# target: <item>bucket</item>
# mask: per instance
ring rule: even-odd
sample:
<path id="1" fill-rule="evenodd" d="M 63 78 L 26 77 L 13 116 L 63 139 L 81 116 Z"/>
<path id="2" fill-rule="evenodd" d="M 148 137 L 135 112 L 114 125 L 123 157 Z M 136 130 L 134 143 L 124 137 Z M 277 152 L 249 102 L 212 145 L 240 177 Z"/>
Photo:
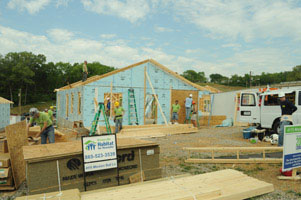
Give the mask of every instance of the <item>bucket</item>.
<path id="1" fill-rule="evenodd" d="M 243 138 L 246 139 L 250 139 L 252 136 L 252 130 L 256 129 L 256 127 L 250 127 L 246 129 L 243 129 Z"/>

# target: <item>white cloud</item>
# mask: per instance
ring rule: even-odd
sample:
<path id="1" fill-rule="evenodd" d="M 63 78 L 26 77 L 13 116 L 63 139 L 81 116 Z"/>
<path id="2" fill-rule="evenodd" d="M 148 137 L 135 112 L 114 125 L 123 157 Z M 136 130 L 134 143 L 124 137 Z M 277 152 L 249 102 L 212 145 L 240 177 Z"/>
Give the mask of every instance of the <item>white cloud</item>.
<path id="1" fill-rule="evenodd" d="M 133 23 L 137 22 L 139 20 L 144 19 L 149 13 L 150 15 L 150 6 L 148 1 L 146 0 L 138 0 L 140 1 L 132 0 L 81 0 L 81 1 L 85 8 L 87 10 L 100 14 L 116 16 L 127 20 Z"/>
<path id="2" fill-rule="evenodd" d="M 173 32 L 174 30 L 170 28 L 165 27 L 155 26 L 155 31 L 158 32 Z"/>
<path id="3" fill-rule="evenodd" d="M 231 47 L 232 48 L 237 48 L 241 47 L 241 44 L 233 43 L 226 43 L 228 44 L 223 44 L 222 47 L 225 48 Z"/>
<path id="4" fill-rule="evenodd" d="M 51 39 L 55 41 L 55 42 L 59 42 L 66 41 L 70 40 L 74 35 L 73 33 L 67 30 L 63 29 L 51 29 L 47 31 L 47 32 Z"/>
<path id="5" fill-rule="evenodd" d="M 296 20 L 301 18 L 301 8 L 297 0 L 282 1 L 278 0 L 260 1 L 262 0 L 244 1 L 231 0 L 227 1 L 219 0 L 213 0 L 209 1 L 205 0 L 178 0 L 173 3 L 174 12 L 176 16 L 184 17 L 184 20 L 192 23 L 199 27 L 202 31 L 206 31 L 211 37 L 236 39 L 240 37 L 249 42 L 255 38 L 267 38 L 288 37 L 292 37 L 296 39 L 301 39 L 301 20 Z"/>
<path id="6" fill-rule="evenodd" d="M 30 14 L 34 14 L 38 12 L 42 9 L 46 7 L 50 2 L 52 0 L 32 0 L 28 1 L 24 0 L 10 0 L 7 5 L 8 8 L 13 9 L 17 9 L 21 11 L 27 10 Z"/>
<path id="7" fill-rule="evenodd" d="M 71 0 L 57 0 L 56 7 L 65 6 L 67 6 L 68 5 L 70 1 L 73 1 Z"/>
<path id="8" fill-rule="evenodd" d="M 48 61 L 56 62 L 60 61 L 73 63 L 88 60 L 88 62 L 98 61 L 104 64 L 119 67 L 123 67 L 145 59 L 152 58 L 173 70 L 180 73 L 188 69 L 193 69 L 197 71 L 204 71 L 207 76 L 212 73 L 219 73 L 228 76 L 234 74 L 245 74 L 251 70 L 256 74 L 263 72 L 277 72 L 287 70 L 298 64 L 293 62 L 290 55 L 292 51 L 288 48 L 275 49 L 273 48 L 258 48 L 236 52 L 233 56 L 225 59 L 217 59 L 213 62 L 205 62 L 196 57 L 191 56 L 186 54 L 179 56 L 167 53 L 160 48 L 142 47 L 133 47 L 128 45 L 126 41 L 117 39 L 113 41 L 94 40 L 82 38 L 78 38 L 76 34 L 67 30 L 55 29 L 48 30 L 47 35 L 34 35 L 30 33 L 20 31 L 6 27 L 0 25 L 0 54 L 4 55 L 9 52 L 29 51 L 38 54 L 43 54 L 47 57 Z M 202 52 L 202 49 L 188 49 L 185 53 L 195 53 Z M 295 51 L 294 55 L 300 55 L 301 51 Z"/>
<path id="9" fill-rule="evenodd" d="M 111 39 L 116 37 L 118 35 L 114 34 L 101 34 L 101 36 L 100 34 L 101 38 L 106 39 Z"/>

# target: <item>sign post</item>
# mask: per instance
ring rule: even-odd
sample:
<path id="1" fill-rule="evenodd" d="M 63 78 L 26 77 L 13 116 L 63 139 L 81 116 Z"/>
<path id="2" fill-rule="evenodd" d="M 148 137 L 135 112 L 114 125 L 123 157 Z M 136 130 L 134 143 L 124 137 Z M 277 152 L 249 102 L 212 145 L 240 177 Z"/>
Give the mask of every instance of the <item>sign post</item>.
<path id="1" fill-rule="evenodd" d="M 301 167 L 301 125 L 289 125 L 284 127 L 284 136 L 283 157 L 283 161 L 282 170 L 284 171 L 293 170 L 293 176 L 296 176 L 296 169 Z"/>
<path id="2" fill-rule="evenodd" d="M 108 169 L 117 168 L 118 178 L 119 176 L 117 161 L 117 152 L 116 135 L 114 134 L 107 134 L 105 135 L 87 136 L 83 136 L 82 139 L 83 161 L 84 186 L 86 192 L 86 177 L 85 173 L 88 172 L 104 170 Z"/>

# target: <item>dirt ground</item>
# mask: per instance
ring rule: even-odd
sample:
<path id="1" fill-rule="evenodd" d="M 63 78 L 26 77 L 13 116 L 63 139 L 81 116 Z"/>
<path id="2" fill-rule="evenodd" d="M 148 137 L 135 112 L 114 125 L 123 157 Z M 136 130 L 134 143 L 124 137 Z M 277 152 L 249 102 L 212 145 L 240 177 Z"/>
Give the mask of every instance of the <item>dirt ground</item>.
<path id="1" fill-rule="evenodd" d="M 281 164 L 195 164 L 183 163 L 188 154 L 182 147 L 231 146 L 240 146 L 244 147 L 248 146 L 252 147 L 261 146 L 273 146 L 269 143 L 263 142 L 259 142 L 256 144 L 252 144 L 247 140 L 242 137 L 242 127 L 228 127 L 214 128 L 201 128 L 198 133 L 192 134 L 172 135 L 166 137 L 147 139 L 156 142 L 160 144 L 160 163 L 163 170 L 163 177 L 169 177 L 186 173 L 195 174 L 200 174 L 219 170 L 229 168 L 235 169 L 241 171 L 250 176 L 266 182 L 274 184 L 275 191 L 272 193 L 251 199 L 257 199 L 264 200 L 269 199 L 273 200 L 288 199 L 301 199 L 301 181 L 294 181 L 278 180 L 276 176 L 280 175 L 279 169 L 281 168 Z M 232 153 L 221 153 L 219 154 L 215 153 L 216 156 L 228 156 Z M 202 157 L 211 156 L 205 153 L 200 156 Z"/>
<path id="2" fill-rule="evenodd" d="M 263 181 L 274 184 L 275 191 L 269 194 L 253 198 L 251 199 L 262 200 L 290 200 L 301 199 L 301 181 L 290 181 L 278 180 L 277 177 L 279 174 L 280 164 L 189 164 L 184 162 L 188 155 L 188 153 L 182 149 L 184 147 L 229 146 L 239 146 L 244 147 L 248 146 L 252 147 L 261 146 L 271 146 L 271 143 L 260 142 L 256 144 L 252 144 L 247 140 L 243 139 L 242 134 L 242 127 L 227 127 L 215 128 L 201 128 L 197 133 L 191 134 L 172 135 L 158 138 L 154 138 L 146 139 L 158 143 L 160 146 L 160 164 L 163 170 L 163 177 L 170 177 L 178 175 L 190 173 L 191 174 L 200 174 L 219 170 L 229 168 L 235 169 L 243 172 L 248 175 Z M 24 183 L 17 191 L 4 193 L 0 193 L 0 200 L 5 199 L 3 200 L 13 199 L 16 197 L 26 193 L 26 185 Z M 221 156 L 230 156 L 236 154 L 222 153 L 215 153 L 216 157 Z M 204 158 L 212 155 L 208 153 L 203 153 L 197 156 Z"/>

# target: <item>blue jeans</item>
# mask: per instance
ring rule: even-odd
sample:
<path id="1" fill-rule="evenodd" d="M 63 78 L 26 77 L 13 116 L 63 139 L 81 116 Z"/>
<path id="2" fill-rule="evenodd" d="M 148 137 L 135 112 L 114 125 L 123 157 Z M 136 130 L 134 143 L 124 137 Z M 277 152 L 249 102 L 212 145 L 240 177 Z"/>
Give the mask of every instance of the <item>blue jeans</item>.
<path id="1" fill-rule="evenodd" d="M 120 132 L 118 131 L 122 129 L 122 120 L 124 119 L 120 118 L 118 119 L 116 119 L 115 124 L 115 133 L 116 133 Z"/>
<path id="2" fill-rule="evenodd" d="M 173 112 L 172 115 L 172 120 L 178 120 L 178 113 L 177 112 Z"/>
<path id="3" fill-rule="evenodd" d="M 189 119 L 191 112 L 191 107 L 187 107 L 185 108 L 186 114 L 186 118 L 184 119 L 188 120 L 189 120 Z"/>
<path id="4" fill-rule="evenodd" d="M 281 121 L 280 124 L 280 130 L 278 142 L 278 146 L 283 146 L 284 131 L 284 126 L 293 124 L 289 121 Z"/>
<path id="5" fill-rule="evenodd" d="M 47 142 L 47 138 L 48 136 L 49 143 L 54 143 L 55 141 L 54 127 L 52 125 L 48 127 L 41 133 L 41 144 L 46 144 Z"/>

